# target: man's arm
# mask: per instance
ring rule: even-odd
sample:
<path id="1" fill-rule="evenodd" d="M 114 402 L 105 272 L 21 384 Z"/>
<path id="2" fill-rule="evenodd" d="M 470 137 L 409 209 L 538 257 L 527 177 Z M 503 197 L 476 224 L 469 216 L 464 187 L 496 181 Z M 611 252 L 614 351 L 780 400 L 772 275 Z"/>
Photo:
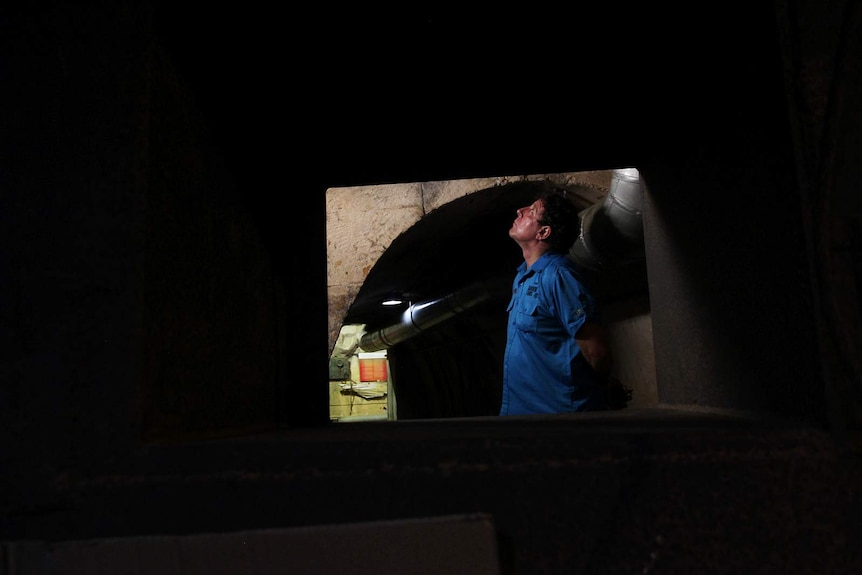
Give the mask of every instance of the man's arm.
<path id="1" fill-rule="evenodd" d="M 605 332 L 603 327 L 595 323 L 585 323 L 578 331 L 575 338 L 582 352 L 584 357 L 593 369 L 606 381 L 610 374 L 613 360 Z"/>
<path id="2" fill-rule="evenodd" d="M 615 377 L 610 374 L 613 364 L 613 359 L 604 330 L 600 325 L 593 323 L 586 323 L 578 332 L 575 338 L 580 347 L 585 358 L 598 374 L 606 386 L 608 395 L 608 406 L 612 409 L 624 409 L 632 399 L 632 390 L 626 387 Z"/>

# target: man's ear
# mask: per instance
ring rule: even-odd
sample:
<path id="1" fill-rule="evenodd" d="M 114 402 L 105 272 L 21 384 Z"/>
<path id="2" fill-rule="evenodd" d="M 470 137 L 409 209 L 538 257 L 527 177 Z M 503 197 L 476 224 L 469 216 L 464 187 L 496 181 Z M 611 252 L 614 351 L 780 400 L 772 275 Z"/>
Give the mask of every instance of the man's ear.
<path id="1" fill-rule="evenodd" d="M 551 230 L 550 226 L 544 225 L 546 226 L 541 226 L 537 232 L 537 236 L 539 240 L 545 240 L 551 235 Z"/>

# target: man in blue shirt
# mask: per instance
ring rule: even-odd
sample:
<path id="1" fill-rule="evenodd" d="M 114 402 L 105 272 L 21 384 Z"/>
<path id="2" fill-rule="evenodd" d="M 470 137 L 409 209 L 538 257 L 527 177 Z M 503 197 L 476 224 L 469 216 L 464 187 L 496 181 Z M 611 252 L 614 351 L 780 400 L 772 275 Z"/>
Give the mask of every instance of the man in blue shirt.
<path id="1" fill-rule="evenodd" d="M 521 247 L 524 261 L 519 267 L 512 286 L 513 293 L 508 308 L 507 340 L 504 357 L 503 391 L 500 415 L 544 414 L 600 410 L 608 409 L 607 381 L 611 367 L 611 357 L 595 300 L 567 255 L 579 232 L 579 221 L 576 209 L 562 189 L 541 194 L 531 205 L 519 209 L 508 235 Z"/>

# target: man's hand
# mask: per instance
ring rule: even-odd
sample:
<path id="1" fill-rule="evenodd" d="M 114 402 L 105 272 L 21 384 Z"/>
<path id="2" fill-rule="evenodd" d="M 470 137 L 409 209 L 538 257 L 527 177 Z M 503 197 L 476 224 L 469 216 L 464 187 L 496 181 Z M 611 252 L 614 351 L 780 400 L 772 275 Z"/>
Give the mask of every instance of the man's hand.
<path id="1" fill-rule="evenodd" d="M 579 346 L 584 357 L 590 365 L 600 376 L 605 377 L 609 376 L 612 364 L 612 358 L 603 327 L 594 323 L 585 323 L 579 330 L 575 337 L 576 342 Z"/>

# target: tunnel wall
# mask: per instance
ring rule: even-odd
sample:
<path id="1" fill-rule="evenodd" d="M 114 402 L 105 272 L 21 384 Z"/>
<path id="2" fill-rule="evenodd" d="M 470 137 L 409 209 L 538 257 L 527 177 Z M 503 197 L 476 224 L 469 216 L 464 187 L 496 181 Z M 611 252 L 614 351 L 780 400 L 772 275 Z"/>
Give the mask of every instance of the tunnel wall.
<path id="1" fill-rule="evenodd" d="M 696 172 L 685 167 L 642 169 L 647 188 L 645 207 L 645 233 L 659 403 L 666 405 L 721 408 L 772 414 L 825 424 L 825 395 L 819 380 L 816 321 L 810 288 L 804 280 L 806 263 L 798 200 L 786 191 L 793 185 L 791 172 L 783 178 L 756 178 L 749 163 L 758 161 L 775 165 L 791 165 L 790 150 L 770 147 L 763 158 L 730 157 L 721 165 L 699 166 Z M 704 170 L 717 176 L 703 179 Z"/>

